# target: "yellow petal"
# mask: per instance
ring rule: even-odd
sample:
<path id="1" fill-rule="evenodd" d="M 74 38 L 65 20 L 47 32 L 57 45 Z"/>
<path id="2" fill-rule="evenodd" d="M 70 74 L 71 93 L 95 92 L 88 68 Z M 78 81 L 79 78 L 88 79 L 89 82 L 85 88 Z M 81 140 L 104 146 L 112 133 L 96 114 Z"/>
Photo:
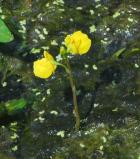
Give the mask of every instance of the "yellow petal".
<path id="1" fill-rule="evenodd" d="M 50 52 L 44 51 L 44 56 L 48 61 L 52 61 L 50 60 L 54 61 L 54 60 L 53 56 L 49 53 Z"/>
<path id="2" fill-rule="evenodd" d="M 74 39 L 73 40 L 73 44 L 76 48 L 76 52 L 78 53 L 78 50 L 81 44 L 81 38 L 77 37 Z"/>
<path id="3" fill-rule="evenodd" d="M 78 51 L 76 46 L 74 42 L 73 44 L 70 44 L 68 50 L 69 48 L 69 52 L 73 54 L 77 54 Z"/>
<path id="4" fill-rule="evenodd" d="M 56 66 L 55 61 L 53 57 L 49 52 L 45 51 L 44 52 L 44 56 L 48 62 L 49 61 L 52 65 L 52 68 L 53 66 L 55 70 L 56 68 Z"/>
<path id="5" fill-rule="evenodd" d="M 80 55 L 84 54 L 88 52 L 91 46 L 91 40 L 89 39 L 85 39 L 87 40 L 82 40 L 81 45 L 79 47 L 78 51 Z"/>
<path id="6" fill-rule="evenodd" d="M 71 40 L 71 36 L 69 35 L 67 35 L 65 39 L 65 45 L 68 46 Z"/>
<path id="7" fill-rule="evenodd" d="M 76 38 L 82 35 L 83 33 L 81 31 L 78 31 L 74 32 L 71 36 L 73 37 L 71 38 Z"/>

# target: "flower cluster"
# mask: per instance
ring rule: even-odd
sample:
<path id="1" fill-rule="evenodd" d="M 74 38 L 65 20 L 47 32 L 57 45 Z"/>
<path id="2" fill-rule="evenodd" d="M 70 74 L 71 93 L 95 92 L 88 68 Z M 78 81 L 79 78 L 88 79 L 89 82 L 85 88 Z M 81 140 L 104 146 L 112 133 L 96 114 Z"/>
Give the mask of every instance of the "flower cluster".
<path id="1" fill-rule="evenodd" d="M 77 31 L 70 35 L 67 35 L 65 39 L 66 52 L 65 49 L 60 52 L 67 53 L 77 54 L 81 55 L 84 54 L 88 52 L 91 46 L 91 41 L 86 34 L 82 33 L 81 31 Z M 34 75 L 41 78 L 45 78 L 43 79 L 50 77 L 54 72 L 57 66 L 57 62 L 54 59 L 51 54 L 46 51 L 44 51 L 44 57 L 41 59 L 34 61 L 33 68 Z"/>

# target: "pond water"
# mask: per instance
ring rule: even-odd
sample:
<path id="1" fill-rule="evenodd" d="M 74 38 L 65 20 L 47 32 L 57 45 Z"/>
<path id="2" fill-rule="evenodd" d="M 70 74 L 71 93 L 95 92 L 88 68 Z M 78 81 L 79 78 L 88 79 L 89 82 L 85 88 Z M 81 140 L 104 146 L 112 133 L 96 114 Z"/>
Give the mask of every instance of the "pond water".
<path id="1" fill-rule="evenodd" d="M 0 78 L 1 82 L 0 87 L 0 159 L 140 159 L 140 60 L 140 1 L 138 0 L 42 0 L 0 0 L 0 16 L 4 21 L 14 36 L 14 41 L 7 43 L 0 43 Z M 75 120 L 73 116 L 73 102 L 71 88 L 64 69 L 58 68 L 53 76 L 45 80 L 38 78 L 33 75 L 33 62 L 42 56 L 43 50 L 48 50 L 55 57 L 59 60 L 59 49 L 66 36 L 78 30 L 80 30 L 88 35 L 92 41 L 92 46 L 87 54 L 80 56 L 70 56 L 70 61 L 76 85 L 79 110 L 81 118 L 81 127 L 79 131 L 74 130 Z M 18 105 L 18 109 L 13 106 Z M 25 103 L 26 107 L 22 108 Z"/>

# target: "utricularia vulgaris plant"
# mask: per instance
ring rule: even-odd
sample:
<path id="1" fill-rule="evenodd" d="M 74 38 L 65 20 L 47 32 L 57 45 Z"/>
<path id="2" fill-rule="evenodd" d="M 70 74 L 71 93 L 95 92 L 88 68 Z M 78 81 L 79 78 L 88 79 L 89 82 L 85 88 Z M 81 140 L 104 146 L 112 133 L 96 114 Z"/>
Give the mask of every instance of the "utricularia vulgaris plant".
<path id="1" fill-rule="evenodd" d="M 79 130 L 80 126 L 80 115 L 79 115 L 77 99 L 76 92 L 76 88 L 73 77 L 72 71 L 68 57 L 69 54 L 80 55 L 86 54 L 89 50 L 91 46 L 91 41 L 86 34 L 85 34 L 80 31 L 77 31 L 70 35 L 67 35 L 64 41 L 65 42 L 65 46 L 62 46 L 60 49 L 60 53 L 63 59 L 61 63 L 58 62 L 54 60 L 54 59 L 50 53 L 46 51 L 44 51 L 44 57 L 34 62 L 33 67 L 35 76 L 46 79 L 47 78 L 49 78 L 55 71 L 57 67 L 57 66 L 61 66 L 65 68 L 66 72 L 68 75 L 68 77 L 72 91 L 73 97 L 73 102 L 74 116 L 76 121 L 75 128 L 77 130 Z"/>

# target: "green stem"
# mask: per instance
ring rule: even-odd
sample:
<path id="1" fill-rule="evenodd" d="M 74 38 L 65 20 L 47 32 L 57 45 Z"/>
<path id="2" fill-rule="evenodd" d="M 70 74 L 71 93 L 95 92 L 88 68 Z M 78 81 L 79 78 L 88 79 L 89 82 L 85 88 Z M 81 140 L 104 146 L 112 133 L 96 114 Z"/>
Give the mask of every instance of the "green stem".
<path id="1" fill-rule="evenodd" d="M 76 92 L 76 88 L 73 77 L 70 64 L 68 59 L 66 59 L 66 63 L 68 70 L 68 72 L 67 72 L 69 76 L 69 79 L 72 91 L 73 97 L 74 111 L 74 116 L 76 121 L 75 128 L 77 130 L 79 130 L 80 126 L 80 117 L 78 108 L 77 97 Z"/>
<path id="2" fill-rule="evenodd" d="M 69 69 L 64 65 L 60 63 L 55 61 L 55 63 L 53 60 L 53 63 L 64 68 L 67 73 L 69 73 Z"/>

